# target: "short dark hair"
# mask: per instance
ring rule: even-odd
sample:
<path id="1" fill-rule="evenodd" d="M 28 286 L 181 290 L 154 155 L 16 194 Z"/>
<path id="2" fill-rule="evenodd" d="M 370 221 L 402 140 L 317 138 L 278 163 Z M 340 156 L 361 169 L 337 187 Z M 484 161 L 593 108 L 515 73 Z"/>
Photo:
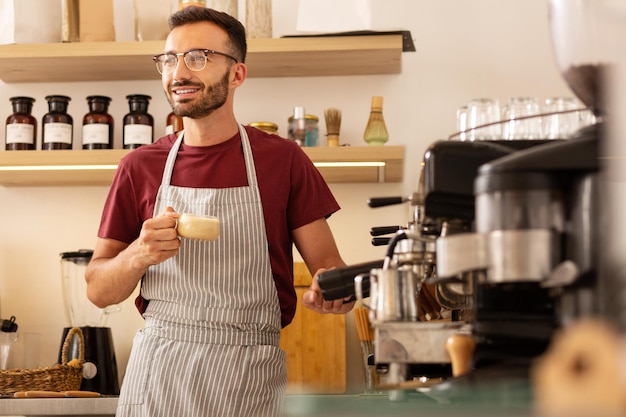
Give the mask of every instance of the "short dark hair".
<path id="1" fill-rule="evenodd" d="M 183 25 L 201 22 L 210 22 L 215 24 L 223 29 L 227 32 L 230 42 L 231 51 L 226 51 L 238 58 L 239 62 L 245 62 L 247 51 L 247 45 L 245 27 L 237 19 L 226 13 L 208 8 L 193 6 L 188 6 L 176 12 L 169 17 L 169 24 L 170 30 Z"/>

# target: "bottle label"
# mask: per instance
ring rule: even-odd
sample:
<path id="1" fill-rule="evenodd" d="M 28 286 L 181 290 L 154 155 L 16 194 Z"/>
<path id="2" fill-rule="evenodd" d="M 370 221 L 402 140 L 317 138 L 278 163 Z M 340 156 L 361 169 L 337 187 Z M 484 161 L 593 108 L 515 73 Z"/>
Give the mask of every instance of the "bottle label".
<path id="1" fill-rule="evenodd" d="M 317 146 L 319 137 L 319 128 L 317 122 L 312 121 L 312 122 L 307 121 L 306 125 L 305 144 L 306 147 L 313 147 Z"/>
<path id="2" fill-rule="evenodd" d="M 144 145 L 151 144 L 153 135 L 152 132 L 152 126 L 139 124 L 129 124 L 124 126 L 123 139 L 124 145 Z"/>
<path id="3" fill-rule="evenodd" d="M 83 125 L 82 130 L 82 143 L 86 145 L 91 144 L 109 144 L 109 133 L 110 125 L 97 123 Z"/>
<path id="4" fill-rule="evenodd" d="M 173 125 L 167 125 L 165 130 L 165 134 L 168 135 L 172 133 L 174 133 L 174 129 Z"/>
<path id="5" fill-rule="evenodd" d="M 44 134 L 43 138 L 44 143 L 61 143 L 72 144 L 72 125 L 67 123 L 45 123 L 44 126 Z"/>
<path id="6" fill-rule="evenodd" d="M 303 118 L 296 118 L 292 120 L 290 125 L 289 136 L 288 138 L 296 142 L 301 146 L 305 146 L 306 136 L 306 120 Z"/>
<path id="7" fill-rule="evenodd" d="M 34 144 L 34 126 L 29 124 L 21 123 L 15 123 L 11 124 L 6 124 L 6 144 L 15 143 Z"/>

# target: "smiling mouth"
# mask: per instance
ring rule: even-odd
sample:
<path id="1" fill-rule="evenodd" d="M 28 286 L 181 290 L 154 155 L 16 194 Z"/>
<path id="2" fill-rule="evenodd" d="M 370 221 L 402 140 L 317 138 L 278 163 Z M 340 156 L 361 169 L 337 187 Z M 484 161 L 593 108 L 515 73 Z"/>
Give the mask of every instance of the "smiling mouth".
<path id="1" fill-rule="evenodd" d="M 191 94 L 200 91 L 200 89 L 198 88 L 185 88 L 183 89 L 173 89 L 172 92 L 173 94 L 178 95 Z"/>

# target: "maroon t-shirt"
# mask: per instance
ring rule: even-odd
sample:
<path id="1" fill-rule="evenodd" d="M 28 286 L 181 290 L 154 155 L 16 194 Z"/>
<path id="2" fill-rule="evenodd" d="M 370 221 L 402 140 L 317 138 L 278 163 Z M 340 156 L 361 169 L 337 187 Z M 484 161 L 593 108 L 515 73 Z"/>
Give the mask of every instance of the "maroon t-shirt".
<path id="1" fill-rule="evenodd" d="M 306 154 L 295 143 L 274 135 L 270 135 L 255 128 L 246 126 L 252 150 L 261 197 L 266 229 L 271 268 L 280 301 L 283 327 L 290 323 L 295 313 L 297 299 L 293 285 L 293 264 L 291 231 L 321 218 L 327 217 L 338 210 L 339 206 L 325 182 Z M 140 147 L 127 155 L 121 160 L 106 201 L 98 234 L 102 238 L 109 238 L 128 243 L 134 241 L 139 235 L 143 221 L 153 217 L 155 200 L 161 181 L 168 153 L 176 139 L 176 135 L 171 134 L 150 145 Z M 234 137 L 218 145 L 203 147 L 181 145 L 175 162 L 171 185 L 182 187 L 205 188 L 221 188 L 238 187 L 248 185 L 240 136 L 238 132 Z"/>

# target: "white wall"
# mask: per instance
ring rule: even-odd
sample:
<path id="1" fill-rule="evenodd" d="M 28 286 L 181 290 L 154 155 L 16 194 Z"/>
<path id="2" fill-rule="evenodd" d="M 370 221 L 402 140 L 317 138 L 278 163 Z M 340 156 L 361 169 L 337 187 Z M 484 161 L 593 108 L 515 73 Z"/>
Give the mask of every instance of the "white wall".
<path id="1" fill-rule="evenodd" d="M 406 224 L 409 207 L 401 206 L 373 209 L 367 208 L 366 201 L 371 196 L 408 195 L 416 189 L 422 154 L 429 144 L 454 132 L 456 108 L 474 97 L 483 96 L 505 99 L 512 96 L 528 95 L 544 98 L 571 94 L 561 79 L 553 60 L 548 27 L 547 5 L 545 0 L 372 0 L 374 29 L 406 29 L 411 31 L 418 52 L 402 54 L 402 73 L 397 75 L 259 79 L 249 79 L 237 94 L 236 111 L 242 123 L 258 120 L 274 121 L 280 124 L 281 133 L 286 134 L 286 120 L 295 105 L 304 105 L 308 113 L 323 115 L 323 108 L 336 107 L 343 110 L 342 141 L 354 146 L 363 146 L 362 135 L 367 120 L 371 95 L 384 95 L 384 114 L 390 134 L 390 145 L 406 146 L 405 177 L 403 183 L 387 184 L 331 185 L 343 209 L 329 220 L 346 262 L 354 263 L 381 258 L 385 249 L 370 246 L 369 227 L 380 225 Z M 68 325 L 64 315 L 60 285 L 59 252 L 93 247 L 102 207 L 107 191 L 107 187 L 0 187 L 0 317 L 16 316 L 21 330 L 41 333 L 43 338 L 42 365 L 55 362 L 63 326 Z M 150 113 L 155 117 L 157 132 L 164 127 L 168 108 L 156 73 L 153 81 L 121 82 L 0 84 L 0 119 L 12 113 L 8 97 L 23 95 L 36 97 L 34 114 L 39 120 L 47 110 L 44 97 L 49 94 L 65 94 L 73 98 L 68 109 L 75 122 L 75 143 L 81 143 L 77 133 L 87 108 L 85 97 L 94 93 L 113 97 L 110 113 L 116 118 L 116 146 L 120 146 L 122 116 L 129 110 L 124 96 L 135 93 L 152 94 Z M 121 313 L 111 316 L 108 324 L 112 327 L 120 370 L 124 369 L 135 330 L 143 323 L 129 299 Z M 294 33 L 296 9 L 294 0 L 274 0 L 274 34 Z M 118 20 L 127 22 L 117 29 L 118 39 L 133 37 L 129 14 L 130 0 L 116 0 Z M 360 374 L 357 350 L 350 356 L 350 380 L 353 386 Z M 350 349 L 355 349 L 356 331 L 350 326 Z"/>

